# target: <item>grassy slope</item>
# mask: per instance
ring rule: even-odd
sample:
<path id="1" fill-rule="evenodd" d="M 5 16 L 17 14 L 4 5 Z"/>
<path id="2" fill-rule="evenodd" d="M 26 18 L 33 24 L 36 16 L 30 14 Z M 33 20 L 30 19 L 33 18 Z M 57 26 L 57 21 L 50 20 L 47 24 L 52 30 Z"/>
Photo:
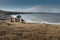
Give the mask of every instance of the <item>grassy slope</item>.
<path id="1" fill-rule="evenodd" d="M 8 12 L 0 10 L 0 17 L 5 14 Z"/>
<path id="2" fill-rule="evenodd" d="M 60 40 L 60 26 L 59 25 L 55 25 L 45 24 L 32 24 L 28 23 L 22 24 L 24 23 L 12 23 L 0 22 L 0 40 L 4 39 L 5 40 L 5 39 L 8 40 Z"/>

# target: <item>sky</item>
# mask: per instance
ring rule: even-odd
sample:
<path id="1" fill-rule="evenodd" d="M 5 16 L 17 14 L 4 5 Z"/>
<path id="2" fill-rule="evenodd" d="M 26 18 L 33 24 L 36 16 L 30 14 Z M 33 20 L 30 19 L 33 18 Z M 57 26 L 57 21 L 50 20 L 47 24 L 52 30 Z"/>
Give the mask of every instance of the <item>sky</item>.
<path id="1" fill-rule="evenodd" d="M 0 0 L 0 10 L 11 11 L 26 12 L 59 12 L 60 14 L 60 0 Z"/>

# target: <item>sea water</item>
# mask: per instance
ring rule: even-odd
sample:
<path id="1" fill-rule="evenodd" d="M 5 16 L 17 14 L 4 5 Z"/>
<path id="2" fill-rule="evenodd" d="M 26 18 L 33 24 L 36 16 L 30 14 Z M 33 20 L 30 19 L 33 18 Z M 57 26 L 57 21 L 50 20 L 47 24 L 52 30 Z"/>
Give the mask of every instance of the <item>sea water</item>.
<path id="1" fill-rule="evenodd" d="M 33 14 L 20 14 L 25 21 L 25 22 L 30 23 L 41 23 L 54 24 L 59 24 L 60 26 L 60 13 L 37 13 Z"/>
<path id="2" fill-rule="evenodd" d="M 40 23 L 53 24 L 59 24 L 60 26 L 60 13 L 30 13 L 32 14 L 28 13 L 30 14 L 18 14 L 22 16 L 20 17 L 23 18 L 26 23 Z M 11 15 L 8 14 L 4 16 L 1 17 L 6 18 L 7 18 Z"/>

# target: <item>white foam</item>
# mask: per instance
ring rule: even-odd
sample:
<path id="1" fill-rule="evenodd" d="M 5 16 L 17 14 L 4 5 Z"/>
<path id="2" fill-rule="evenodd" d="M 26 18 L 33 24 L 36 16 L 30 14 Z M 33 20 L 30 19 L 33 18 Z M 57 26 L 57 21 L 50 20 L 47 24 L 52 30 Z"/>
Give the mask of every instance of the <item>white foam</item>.
<path id="1" fill-rule="evenodd" d="M 44 21 L 35 21 L 27 19 L 24 21 L 27 23 L 35 23 L 46 24 L 58 25 L 60 25 L 60 23 L 56 23 Z"/>

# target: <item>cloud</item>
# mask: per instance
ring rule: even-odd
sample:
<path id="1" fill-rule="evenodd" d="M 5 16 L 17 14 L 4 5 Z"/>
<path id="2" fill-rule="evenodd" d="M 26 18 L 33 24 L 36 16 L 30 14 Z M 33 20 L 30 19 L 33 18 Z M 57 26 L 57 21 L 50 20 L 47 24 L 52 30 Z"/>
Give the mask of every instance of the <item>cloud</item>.
<path id="1" fill-rule="evenodd" d="M 51 12 L 56 13 L 60 13 L 60 7 L 58 6 L 52 6 L 40 5 L 36 5 L 38 6 L 34 6 L 30 8 L 29 7 L 26 11 L 25 9 L 25 12 Z"/>
<path id="2" fill-rule="evenodd" d="M 25 12 L 47 12 L 56 13 L 60 13 L 60 6 L 55 6 L 49 5 L 51 6 L 43 5 L 38 5 L 34 6 L 26 8 L 20 8 L 22 7 L 18 8 L 13 8 L 13 7 L 9 9 L 10 8 L 5 8 L 5 6 L 1 7 L 0 5 L 0 9 L 3 10 L 12 11 Z"/>

